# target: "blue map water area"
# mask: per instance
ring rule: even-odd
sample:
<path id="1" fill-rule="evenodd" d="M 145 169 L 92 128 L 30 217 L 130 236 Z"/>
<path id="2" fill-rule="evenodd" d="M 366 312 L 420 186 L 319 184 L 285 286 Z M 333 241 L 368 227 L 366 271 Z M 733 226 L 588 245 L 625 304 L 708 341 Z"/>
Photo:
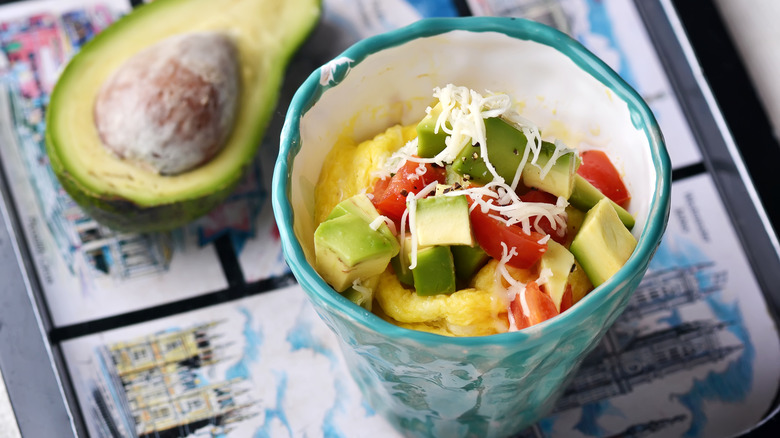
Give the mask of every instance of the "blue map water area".
<path id="1" fill-rule="evenodd" d="M 303 303 L 294 323 L 286 338 L 291 347 L 291 351 L 306 350 L 310 350 L 317 354 L 321 354 L 329 360 L 331 368 L 332 369 L 339 363 L 333 351 L 324 343 L 322 339 L 316 336 L 311 315 L 307 310 L 307 304 Z"/>
<path id="2" fill-rule="evenodd" d="M 341 438 L 346 436 L 337 425 L 336 420 L 338 417 L 343 416 L 347 413 L 346 406 L 347 398 L 340 395 L 347 393 L 343 379 L 337 376 L 334 381 L 334 385 L 337 395 L 333 405 L 325 414 L 322 426 L 323 438 Z"/>
<path id="3" fill-rule="evenodd" d="M 679 311 L 676 307 L 667 315 L 659 318 L 657 320 L 658 323 L 665 323 L 672 327 L 677 326 L 683 323 L 683 321 Z"/>
<path id="4" fill-rule="evenodd" d="M 730 362 L 725 370 L 719 373 L 711 372 L 703 379 L 695 379 L 691 388 L 688 392 L 672 396 L 690 410 L 692 416 L 690 425 L 684 436 L 689 437 L 697 437 L 702 435 L 708 419 L 704 407 L 706 401 L 718 401 L 732 403 L 738 403 L 744 401 L 752 389 L 753 383 L 753 364 L 755 357 L 755 348 L 752 344 L 749 334 L 743 325 L 743 317 L 737 302 L 725 303 L 717 298 L 709 297 L 705 300 L 719 320 L 730 323 L 727 329 L 738 339 L 742 342 L 741 354 L 734 360 Z"/>
<path id="5" fill-rule="evenodd" d="M 263 424 L 255 431 L 254 438 L 269 438 L 273 437 L 271 428 L 272 424 L 275 419 L 281 422 L 288 432 L 288 436 L 293 437 L 293 431 L 283 407 L 286 394 L 288 377 L 286 373 L 278 371 L 274 373 L 277 379 L 276 386 L 276 397 L 274 407 L 265 409 L 265 416 Z"/>
<path id="6" fill-rule="evenodd" d="M 226 371 L 226 378 L 231 379 L 238 378 L 249 379 L 250 375 L 249 369 L 251 364 L 259 361 L 260 349 L 264 339 L 264 335 L 261 327 L 255 330 L 252 326 L 253 324 L 253 315 L 249 309 L 242 307 L 238 309 L 245 319 L 244 327 L 242 333 L 245 339 L 242 357 L 238 361 Z"/>
<path id="7" fill-rule="evenodd" d="M 422 17 L 451 17 L 458 16 L 458 12 L 452 0 L 405 0 L 418 11 Z"/>
<path id="8" fill-rule="evenodd" d="M 711 259 L 694 243 L 679 236 L 676 236 L 668 232 L 662 241 L 649 265 L 649 270 L 662 270 L 674 268 L 678 268 L 711 262 Z"/>
<path id="9" fill-rule="evenodd" d="M 588 436 L 594 436 L 599 437 L 609 435 L 608 431 L 601 427 L 598 423 L 598 419 L 605 415 L 611 415 L 624 416 L 620 410 L 613 406 L 609 400 L 599 402 L 591 403 L 582 407 L 582 414 L 579 422 L 575 425 L 575 429 Z"/>
<path id="10" fill-rule="evenodd" d="M 619 43 L 614 33 L 612 26 L 612 22 L 615 18 L 610 16 L 605 4 L 604 0 L 587 0 L 588 17 L 588 21 L 590 25 L 590 34 L 599 35 L 604 37 L 608 40 L 611 47 L 620 54 L 619 59 L 619 65 L 613 67 L 621 77 L 633 87 L 638 89 L 638 85 L 635 80 L 626 56 Z M 577 35 L 575 36 L 579 41 L 584 41 L 584 35 Z"/>

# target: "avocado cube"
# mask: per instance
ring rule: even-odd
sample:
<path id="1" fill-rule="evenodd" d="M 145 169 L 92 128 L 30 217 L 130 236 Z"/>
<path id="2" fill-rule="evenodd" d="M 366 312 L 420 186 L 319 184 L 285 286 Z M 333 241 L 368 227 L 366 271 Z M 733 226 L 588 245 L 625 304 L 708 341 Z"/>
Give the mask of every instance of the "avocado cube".
<path id="1" fill-rule="evenodd" d="M 392 257 L 399 252 L 398 242 L 386 224 L 382 223 L 376 230 L 371 227 L 371 222 L 380 215 L 365 195 L 358 195 L 338 204 L 327 220 L 321 223 L 315 231 L 314 240 L 317 270 L 324 279 L 339 292 L 343 292 L 357 279 L 363 279 L 377 275 L 385 270 Z"/>
<path id="2" fill-rule="evenodd" d="M 579 164 L 579 159 L 574 151 L 568 152 L 557 157 L 547 173 L 542 178 L 542 171 L 553 157 L 556 149 L 555 144 L 543 140 L 535 165 L 529 163 L 533 159 L 530 157 L 523 170 L 522 177 L 523 183 L 527 186 L 543 190 L 556 196 L 561 196 L 567 199 L 571 196 L 574 186 L 574 177 Z"/>
<path id="3" fill-rule="evenodd" d="M 380 215 L 369 198 L 364 194 L 358 194 L 343 201 L 336 205 L 326 219 L 326 221 L 347 214 L 353 214 L 363 218 L 370 223 Z"/>
<path id="4" fill-rule="evenodd" d="M 489 257 L 485 251 L 475 242 L 475 246 L 458 245 L 450 247 L 453 257 L 455 269 L 456 279 L 459 285 L 463 286 L 467 285 L 476 272 L 488 262 Z"/>
<path id="5" fill-rule="evenodd" d="M 414 280 L 414 284 L 416 291 L 419 296 L 428 296 L 440 294 L 450 294 L 456 290 L 456 283 L 455 272 L 452 254 L 448 246 L 432 246 L 417 250 L 417 265 L 412 271 Z"/>
<path id="6" fill-rule="evenodd" d="M 604 198 L 586 213 L 581 229 L 572 242 L 570 250 L 583 269 L 594 286 L 599 286 L 617 272 L 629 258 L 637 244 L 636 239 L 620 220 L 617 213 L 608 199 Z"/>
<path id="7" fill-rule="evenodd" d="M 542 286 L 553 301 L 558 311 L 560 312 L 561 302 L 568 283 L 569 276 L 575 263 L 575 259 L 572 253 L 563 246 L 553 240 L 547 241 L 547 248 L 540 261 L 540 272 L 546 269 L 550 270 L 551 275 Z"/>
<path id="8" fill-rule="evenodd" d="M 499 118 L 489 118 L 484 120 L 486 130 L 487 150 L 488 158 L 498 174 L 508 182 L 512 181 L 523 156 L 527 141 L 526 135 L 511 125 Z M 481 184 L 485 184 L 492 181 L 493 177 L 481 155 L 481 148 L 477 145 L 464 147 L 452 165 L 452 169 L 469 180 Z"/>
<path id="9" fill-rule="evenodd" d="M 587 211 L 597 204 L 602 199 L 608 199 L 602 192 L 588 181 L 578 174 L 575 173 L 573 190 L 569 200 L 570 204 L 582 211 Z M 635 223 L 633 216 L 615 202 L 609 200 L 622 222 L 629 230 L 632 229 Z"/>
<path id="10" fill-rule="evenodd" d="M 416 218 L 416 227 L 418 243 L 420 247 L 440 245 L 472 245 L 473 239 L 469 214 L 468 202 L 464 196 L 430 196 L 417 201 Z"/>
<path id="11" fill-rule="evenodd" d="M 431 158 L 437 155 L 446 147 L 445 140 L 447 136 L 446 132 L 440 128 L 436 133 L 436 123 L 442 111 L 442 107 L 441 103 L 437 103 L 431 110 L 418 124 L 416 128 L 418 141 L 417 147 L 418 147 L 417 153 L 419 157 L 426 158 Z M 448 122 L 446 125 L 450 129 L 451 127 Z"/>
<path id="12" fill-rule="evenodd" d="M 411 257 L 410 257 L 412 246 L 412 240 L 410 235 L 406 235 L 400 250 L 398 254 L 391 259 L 391 264 L 396 275 L 401 283 L 410 286 L 414 286 L 414 281 L 412 271 L 409 267 L 411 263 Z"/>
<path id="13" fill-rule="evenodd" d="M 345 297 L 357 305 L 364 308 L 369 311 L 373 310 L 372 309 L 373 299 L 373 291 L 364 288 L 358 289 L 354 287 L 349 287 L 341 294 Z"/>
<path id="14" fill-rule="evenodd" d="M 529 154 L 528 160 L 522 170 L 522 182 L 529 187 L 534 187 L 568 199 L 572 192 L 574 185 L 573 178 L 579 165 L 579 160 L 575 152 L 569 152 L 557 157 L 548 172 L 542 178 L 542 171 L 555 154 L 556 146 L 552 143 L 543 141 L 535 164 L 530 164 L 534 157 Z M 488 159 L 500 176 L 509 184 L 513 181 L 528 144 L 528 139 L 524 133 L 500 118 L 489 118 L 485 121 Z M 486 184 L 493 179 L 481 154 L 481 149 L 477 145 L 465 147 L 452 164 L 453 171 L 479 184 Z"/>

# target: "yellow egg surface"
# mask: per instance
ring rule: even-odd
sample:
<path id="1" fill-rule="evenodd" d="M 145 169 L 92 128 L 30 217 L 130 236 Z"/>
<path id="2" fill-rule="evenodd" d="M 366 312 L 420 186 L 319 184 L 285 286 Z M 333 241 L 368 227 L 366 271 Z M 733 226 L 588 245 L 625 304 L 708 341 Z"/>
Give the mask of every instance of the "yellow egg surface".
<path id="1" fill-rule="evenodd" d="M 380 169 L 391 154 L 416 137 L 416 125 L 406 126 L 396 125 L 379 134 L 373 139 L 358 143 L 345 135 L 341 136 L 326 157 L 315 192 L 315 224 L 322 223 L 338 203 L 348 198 L 364 191 L 371 191 L 377 179 L 373 174 Z"/>

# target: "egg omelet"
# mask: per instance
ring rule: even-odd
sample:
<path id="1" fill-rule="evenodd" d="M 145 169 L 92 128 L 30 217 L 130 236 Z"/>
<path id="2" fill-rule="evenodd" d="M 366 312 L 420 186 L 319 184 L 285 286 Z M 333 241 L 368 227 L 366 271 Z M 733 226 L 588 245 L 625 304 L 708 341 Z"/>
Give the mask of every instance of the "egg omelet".
<path id="1" fill-rule="evenodd" d="M 406 328 L 452 336 L 479 336 L 507 332 L 509 325 L 507 315 L 508 301 L 496 287 L 501 281 L 496 282 L 496 269 L 497 263 L 494 259 L 479 271 L 468 287 L 448 295 L 420 296 L 412 289 L 401 284 L 390 266 L 378 277 L 375 288 L 373 312 L 387 321 Z M 319 181 L 315 190 L 315 216 L 316 224 L 322 223 L 338 203 L 361 192 L 370 193 L 377 179 L 377 173 L 391 154 L 416 137 L 416 125 L 404 126 L 396 125 L 370 140 L 359 143 L 345 136 L 341 137 L 325 159 Z M 522 272 L 513 272 L 513 276 L 524 277 Z"/>

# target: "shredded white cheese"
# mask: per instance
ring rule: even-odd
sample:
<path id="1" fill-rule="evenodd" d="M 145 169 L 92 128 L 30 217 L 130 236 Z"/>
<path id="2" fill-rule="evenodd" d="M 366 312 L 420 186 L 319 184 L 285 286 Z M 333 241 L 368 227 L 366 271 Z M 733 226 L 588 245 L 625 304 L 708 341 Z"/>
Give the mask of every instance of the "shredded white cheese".
<path id="1" fill-rule="evenodd" d="M 549 279 L 553 277 L 553 273 L 551 269 L 549 268 L 545 268 L 540 271 L 538 279 L 536 281 L 537 285 L 541 286 L 547 283 L 548 283 Z"/>
<path id="2" fill-rule="evenodd" d="M 576 151 L 567 147 L 560 139 L 556 139 L 554 143 L 555 147 L 553 154 L 549 159 L 545 166 L 541 169 L 540 174 L 540 178 L 544 179 L 549 172 L 560 157 L 568 153 L 576 153 Z"/>
<path id="3" fill-rule="evenodd" d="M 376 231 L 384 222 L 388 226 L 390 230 L 393 235 L 397 235 L 397 231 L 394 222 L 389 218 L 383 215 L 380 215 L 372 221 L 369 225 L 371 229 Z"/>
<path id="4" fill-rule="evenodd" d="M 362 297 L 364 302 L 372 297 L 372 290 L 367 287 L 363 286 L 359 278 L 354 280 L 352 287 L 354 290 L 360 293 Z"/>

